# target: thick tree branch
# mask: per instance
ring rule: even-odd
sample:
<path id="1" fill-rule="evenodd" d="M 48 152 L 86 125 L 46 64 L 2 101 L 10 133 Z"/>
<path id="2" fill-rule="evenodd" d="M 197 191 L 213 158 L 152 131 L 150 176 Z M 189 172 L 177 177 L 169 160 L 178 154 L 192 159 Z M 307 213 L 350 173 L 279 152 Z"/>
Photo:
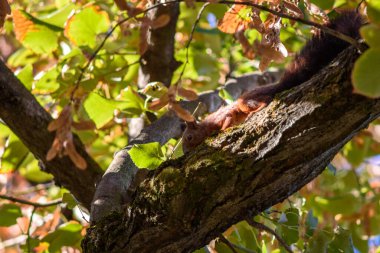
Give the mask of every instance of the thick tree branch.
<path id="1" fill-rule="evenodd" d="M 284 200 L 322 172 L 340 148 L 358 132 L 380 115 L 380 101 L 353 94 L 350 79 L 350 71 L 357 56 L 356 50 L 351 48 L 339 56 L 337 60 L 331 64 L 310 80 L 302 85 L 281 94 L 266 108 L 253 116 L 245 123 L 209 139 L 186 157 L 166 162 L 158 169 L 149 173 L 147 178 L 136 191 L 132 201 L 122 213 L 115 213 L 100 221 L 89 230 L 82 246 L 86 252 L 190 252 L 206 244 L 234 223 L 250 215 L 255 215 L 269 207 Z"/>
<path id="2" fill-rule="evenodd" d="M 56 158 L 51 161 L 46 161 L 46 154 L 52 144 L 54 137 L 54 133 L 48 131 L 47 127 L 52 118 L 37 101 L 34 97 L 4 64 L 0 60 L 0 117 L 6 124 L 20 139 L 24 144 L 43 165 L 47 172 L 52 173 L 57 184 L 63 186 L 69 190 L 86 208 L 90 208 L 90 204 L 95 190 L 95 184 L 100 178 L 102 174 L 101 168 L 86 152 L 83 145 L 77 137 L 75 139 L 76 148 L 78 152 L 86 161 L 88 165 L 87 170 L 78 170 L 67 156 L 60 158 Z"/>
<path id="3" fill-rule="evenodd" d="M 166 143 L 171 138 L 179 137 L 181 133 L 181 121 L 177 116 L 169 112 L 151 125 L 143 129 L 140 135 L 129 143 L 126 148 L 116 153 L 113 161 L 108 168 L 99 184 L 98 184 L 91 210 L 91 219 L 94 224 L 103 217 L 115 211 L 121 213 L 123 206 L 131 200 L 128 192 L 133 191 L 135 186 L 145 177 L 146 171 L 138 169 L 129 157 L 128 150 L 135 144 L 154 142 L 158 142 L 162 145 Z M 224 87 L 236 100 L 244 91 L 253 89 L 259 85 L 263 85 L 275 82 L 279 77 L 279 73 L 275 72 L 262 74 L 254 74 L 230 79 Z M 218 90 L 200 95 L 199 100 L 190 102 L 183 102 L 182 105 L 190 111 L 194 111 L 199 102 L 204 103 L 206 111 L 212 112 L 215 111 L 222 105 L 223 101 L 218 94 Z M 133 180 L 135 183 L 131 186 Z M 138 171 L 139 175 L 135 176 Z"/>

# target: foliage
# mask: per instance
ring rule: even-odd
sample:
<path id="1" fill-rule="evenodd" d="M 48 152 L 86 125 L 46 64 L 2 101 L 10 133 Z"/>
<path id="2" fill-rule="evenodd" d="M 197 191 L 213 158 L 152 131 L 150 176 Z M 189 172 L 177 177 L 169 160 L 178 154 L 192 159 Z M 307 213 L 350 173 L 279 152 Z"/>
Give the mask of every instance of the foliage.
<path id="1" fill-rule="evenodd" d="M 193 116 L 179 105 L 180 98 L 193 100 L 198 92 L 213 89 L 224 83 L 228 75 L 239 75 L 272 67 L 282 68 L 290 58 L 285 58 L 299 50 L 310 35 L 309 26 L 245 5 L 210 4 L 196 20 L 202 4 L 190 0 L 182 2 L 175 40 L 175 58 L 183 64 L 175 71 L 170 89 L 154 81 L 147 88 L 158 86 L 160 93 L 137 88 L 139 59 L 146 51 L 147 30 L 163 27 L 170 21 L 166 15 L 150 21 L 143 15 L 148 1 L 72 1 L 66 0 L 34 1 L 13 1 L 12 6 L 12 17 L 5 20 L 0 36 L 0 56 L 25 86 L 38 100 L 43 107 L 56 118 L 49 126 L 49 130 L 56 132 L 56 137 L 47 156 L 48 160 L 67 154 L 80 170 L 88 166 L 72 144 L 73 133 L 77 133 L 91 155 L 105 170 L 112 160 L 112 154 L 125 147 L 134 135 L 133 118 L 142 118 L 147 124 L 170 109 L 176 112 L 178 116 L 188 121 L 194 120 Z M 332 163 L 333 171 L 327 170 L 319 177 L 285 202 L 274 206 L 253 219 L 272 229 L 296 252 L 347 252 L 375 250 L 379 245 L 370 241 L 380 234 L 379 173 L 380 128 L 378 122 L 374 122 L 345 146 Z M 47 252 L 58 252 L 78 247 L 88 225 L 79 206 L 67 190 L 55 187 L 51 182 L 52 176 L 40 170 L 37 161 L 18 138 L 4 123 L 0 120 L 0 194 L 10 194 L 38 202 L 63 198 L 63 205 L 36 208 L 29 205 L 11 204 L 4 200 L 0 201 L 0 249 L 14 237 L 21 239 L 5 249 L 19 248 L 20 240 L 24 251 Z M 352 81 L 356 92 L 375 98 L 380 96 L 379 68 L 380 64 L 380 6 L 378 0 L 370 0 L 359 5 L 360 0 L 334 0 L 288 1 L 251 1 L 295 17 L 320 23 L 335 13 L 334 8 L 357 8 L 368 13 L 369 24 L 361 28 L 361 35 L 369 47 L 355 64 Z M 230 245 L 238 252 L 285 252 L 283 248 L 271 233 L 257 230 L 244 221 L 234 225 L 222 234 L 232 245 L 217 239 L 196 252 L 231 252 Z M 176 140 L 172 140 L 162 147 L 157 143 L 135 145 L 129 152 L 136 165 L 141 168 L 155 169 L 164 160 L 183 155 Z M 0 0 L 0 26 L 9 11 L 7 0 Z M 229 101 L 231 96 L 221 90 L 221 96 Z"/>

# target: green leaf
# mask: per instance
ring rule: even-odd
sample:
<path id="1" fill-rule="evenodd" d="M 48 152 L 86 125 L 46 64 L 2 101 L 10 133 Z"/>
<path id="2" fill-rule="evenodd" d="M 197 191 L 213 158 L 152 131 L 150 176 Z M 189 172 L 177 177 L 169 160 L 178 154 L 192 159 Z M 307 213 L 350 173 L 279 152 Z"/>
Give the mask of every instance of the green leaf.
<path id="1" fill-rule="evenodd" d="M 157 141 L 152 143 L 142 144 L 135 144 L 128 152 L 132 160 L 138 168 L 142 168 L 153 169 L 157 168 L 165 159 L 163 154 L 162 153 L 160 145 Z"/>
<path id="2" fill-rule="evenodd" d="M 282 223 L 279 224 L 277 228 L 278 232 L 287 243 L 289 245 L 294 243 L 298 241 L 299 235 L 299 230 L 298 232 L 299 226 L 299 213 L 298 209 L 294 208 L 290 208 L 285 211 L 286 219 L 286 221 Z"/>
<path id="3" fill-rule="evenodd" d="M 325 211 L 334 214 L 344 214 L 349 215 L 359 211 L 360 207 L 360 203 L 357 201 L 357 197 L 350 193 L 346 193 L 339 196 L 330 197 L 326 197 L 316 196 L 314 202 L 315 200 L 315 205 Z"/>
<path id="4" fill-rule="evenodd" d="M 233 97 L 231 95 L 227 90 L 223 89 L 220 90 L 218 95 L 229 104 L 233 103 L 234 101 Z"/>
<path id="5" fill-rule="evenodd" d="M 49 181 L 53 179 L 52 175 L 41 170 L 38 164 L 38 161 L 30 152 L 20 166 L 20 174 L 28 180 L 35 183 L 43 183 Z"/>
<path id="6" fill-rule="evenodd" d="M 378 0 L 370 0 L 368 1 L 367 2 L 367 12 L 369 20 L 374 23 L 378 25 L 380 25 L 380 1 Z"/>
<path id="7" fill-rule="evenodd" d="M 311 0 L 311 4 L 312 3 L 323 9 L 331 9 L 334 4 L 334 0 Z"/>
<path id="8" fill-rule="evenodd" d="M 326 232 L 322 230 L 317 230 L 317 231 L 313 237 L 310 240 L 308 244 L 308 249 L 307 247 L 306 253 L 317 253 L 326 252 L 329 241 L 331 240 L 331 236 Z"/>
<path id="9" fill-rule="evenodd" d="M 71 12 L 75 9 L 75 5 L 71 3 L 69 3 L 59 8 L 55 11 L 43 17 L 40 17 L 41 20 L 45 22 L 53 25 L 58 27 L 62 27 L 62 29 L 64 25 Z"/>
<path id="10" fill-rule="evenodd" d="M 68 208 L 71 209 L 73 209 L 77 204 L 77 203 L 73 196 L 71 195 L 73 194 L 68 193 L 64 193 L 62 197 L 63 204 L 64 203 L 66 203 Z"/>
<path id="11" fill-rule="evenodd" d="M 57 80 L 57 79 L 59 75 L 59 71 L 58 66 L 55 66 L 43 74 L 41 78 L 35 82 L 33 89 L 33 91 L 34 91 L 41 94 L 48 94 L 54 92 L 59 88 L 59 84 Z"/>
<path id="12" fill-rule="evenodd" d="M 33 79 L 33 67 L 31 64 L 27 64 L 24 68 L 17 73 L 17 77 L 24 85 L 29 91 L 32 89 Z"/>
<path id="13" fill-rule="evenodd" d="M 18 138 L 17 136 L 12 133 L 9 136 L 8 144 L 3 154 L 0 158 L 1 158 L 1 163 L 0 172 L 4 172 L 11 171 L 20 167 L 21 163 L 26 156 L 29 152 L 29 151 L 24 145 Z"/>
<path id="14" fill-rule="evenodd" d="M 34 62 L 38 60 L 38 56 L 31 50 L 27 48 L 21 48 L 18 50 L 9 57 L 8 62 L 9 66 L 15 67 L 26 66 L 27 64 L 31 64 L 36 63 Z"/>
<path id="15" fill-rule="evenodd" d="M 380 27 L 372 24 L 368 24 L 370 25 L 363 26 L 360 30 L 360 32 L 362 36 L 365 40 L 368 45 L 372 48 L 380 48 Z"/>
<path id="16" fill-rule="evenodd" d="M 65 35 L 75 44 L 79 46 L 88 46 L 94 48 L 96 44 L 96 38 L 98 34 L 106 32 L 109 28 L 110 24 L 109 18 L 106 12 L 100 11 L 97 7 L 93 6 L 89 6 L 70 18 L 67 23 L 65 29 Z"/>
<path id="17" fill-rule="evenodd" d="M 121 110 L 129 108 L 134 108 L 134 101 L 118 101 L 105 98 L 96 93 L 90 93 L 83 105 L 88 115 L 95 123 L 97 128 L 100 128 L 110 121 L 114 116 L 114 111 L 117 109 Z"/>
<path id="18" fill-rule="evenodd" d="M 58 27 L 45 22 L 39 19 L 24 11 L 17 11 L 17 19 L 15 19 L 15 30 L 19 32 L 20 41 L 24 46 L 30 49 L 34 52 L 38 54 L 50 53 L 55 50 L 58 46 L 58 32 L 62 31 L 62 29 Z"/>
<path id="19" fill-rule="evenodd" d="M 337 252 L 352 253 L 354 252 L 354 248 L 352 240 L 350 231 L 342 228 L 341 227 L 337 227 L 337 228 L 334 232 L 335 234 L 333 240 L 328 246 L 328 252 Z"/>
<path id="20" fill-rule="evenodd" d="M 3 226 L 9 226 L 13 225 L 17 223 L 16 219 L 23 216 L 22 215 L 21 210 L 19 206 L 12 204 L 5 204 L 0 206 L 0 218 L 1 216 L 0 223 L 0 227 Z"/>
<path id="21" fill-rule="evenodd" d="M 49 251 L 50 253 L 61 252 L 61 248 L 64 246 L 78 247 L 80 246 L 80 242 L 82 239 L 81 231 L 82 229 L 82 225 L 76 223 L 70 222 L 62 225 L 56 230 L 50 233 L 44 237 L 41 241 L 50 243 L 49 244 Z"/>
<path id="22" fill-rule="evenodd" d="M 371 98 L 376 98 L 380 96 L 380 71 L 378 71 L 378 66 L 380 66 L 380 49 L 376 48 L 377 49 L 370 48 L 361 55 L 359 59 L 355 63 L 352 75 L 353 86 L 354 86 L 356 92 Z"/>

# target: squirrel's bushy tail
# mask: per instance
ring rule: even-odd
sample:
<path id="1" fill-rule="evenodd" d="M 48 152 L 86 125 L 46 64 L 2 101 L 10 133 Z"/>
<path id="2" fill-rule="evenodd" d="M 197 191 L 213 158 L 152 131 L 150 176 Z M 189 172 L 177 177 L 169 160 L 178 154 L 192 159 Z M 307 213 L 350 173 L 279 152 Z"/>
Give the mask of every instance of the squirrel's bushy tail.
<path id="1" fill-rule="evenodd" d="M 334 59 L 341 52 L 349 46 L 349 43 L 329 34 L 320 31 L 310 39 L 305 46 L 295 58 L 285 71 L 284 75 L 279 84 L 281 90 L 285 90 L 297 86 L 310 79 L 315 74 Z M 354 11 L 345 11 L 340 15 L 325 26 L 356 39 L 360 38 L 359 30 L 363 23 L 363 19 L 361 15 Z"/>

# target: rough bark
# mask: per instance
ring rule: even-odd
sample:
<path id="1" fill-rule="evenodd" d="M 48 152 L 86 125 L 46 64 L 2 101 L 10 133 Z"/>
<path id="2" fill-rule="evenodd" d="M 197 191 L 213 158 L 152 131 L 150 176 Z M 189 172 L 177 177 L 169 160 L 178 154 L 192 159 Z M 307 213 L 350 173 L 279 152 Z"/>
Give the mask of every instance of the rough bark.
<path id="1" fill-rule="evenodd" d="M 85 252 L 190 252 L 204 245 L 235 222 L 258 213 L 283 200 L 320 174 L 338 151 L 355 133 L 364 128 L 380 114 L 380 101 L 366 98 L 352 93 L 350 81 L 350 71 L 357 56 L 355 49 L 350 49 L 339 56 L 339 58 L 306 83 L 281 94 L 266 108 L 253 116 L 243 124 L 221 133 L 215 138 L 211 138 L 187 156 L 166 162 L 158 169 L 149 173 L 147 179 L 139 186 L 132 200 L 121 213 L 114 213 L 98 222 L 96 226 L 90 228 L 82 245 Z"/>
<path id="2" fill-rule="evenodd" d="M 0 117 L 6 124 L 20 139 L 25 145 L 41 163 L 44 170 L 52 174 L 56 183 L 68 189 L 76 198 L 80 202 L 87 208 L 90 209 L 90 204 L 95 191 L 95 185 L 99 180 L 102 174 L 101 168 L 87 153 L 79 138 L 75 137 L 75 145 L 77 150 L 87 162 L 88 166 L 86 170 L 78 170 L 67 156 L 60 158 L 56 158 L 51 161 L 46 161 L 46 155 L 52 144 L 55 134 L 47 130 L 47 127 L 52 118 L 37 101 L 34 97 L 14 75 L 12 71 L 7 68 L 4 63 L 0 61 Z"/>

